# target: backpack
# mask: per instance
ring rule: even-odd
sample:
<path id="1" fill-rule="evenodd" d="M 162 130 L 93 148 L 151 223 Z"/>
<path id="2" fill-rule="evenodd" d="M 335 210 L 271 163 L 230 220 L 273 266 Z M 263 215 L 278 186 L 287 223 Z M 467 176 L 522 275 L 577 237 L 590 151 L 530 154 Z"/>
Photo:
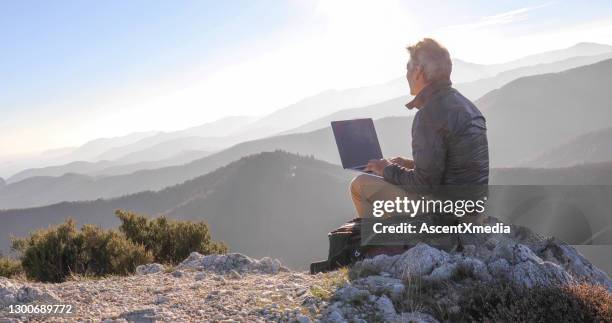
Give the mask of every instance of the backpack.
<path id="1" fill-rule="evenodd" d="M 336 229 L 328 233 L 329 243 L 329 250 L 327 260 L 313 263 L 310 266 L 310 273 L 315 274 L 321 272 L 326 272 L 335 270 L 342 267 L 348 266 L 366 257 L 372 257 L 379 254 L 387 254 L 391 255 L 401 253 L 408 249 L 409 245 L 401 246 L 389 246 L 361 245 L 361 230 L 362 218 L 355 218 Z"/>

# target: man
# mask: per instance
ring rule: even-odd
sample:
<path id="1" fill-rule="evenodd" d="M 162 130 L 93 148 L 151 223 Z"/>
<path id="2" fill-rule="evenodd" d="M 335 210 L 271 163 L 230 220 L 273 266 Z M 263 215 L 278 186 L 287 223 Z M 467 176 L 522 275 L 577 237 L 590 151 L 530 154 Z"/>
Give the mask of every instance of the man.
<path id="1" fill-rule="evenodd" d="M 475 185 L 488 184 L 489 165 L 485 118 L 473 103 L 451 87 L 451 77 L 452 64 L 449 53 L 446 49 L 433 39 L 426 38 L 407 48 L 410 55 L 406 74 L 411 94 L 416 97 L 405 106 L 409 109 L 417 108 L 412 127 L 412 148 L 413 160 L 401 157 L 369 161 L 366 169 L 379 176 L 365 174 L 359 175 L 351 182 L 350 191 L 359 217 L 372 217 L 373 203 L 377 200 L 393 200 L 399 196 L 407 196 L 415 198 L 425 195 L 434 195 L 440 186 L 449 185 Z"/>

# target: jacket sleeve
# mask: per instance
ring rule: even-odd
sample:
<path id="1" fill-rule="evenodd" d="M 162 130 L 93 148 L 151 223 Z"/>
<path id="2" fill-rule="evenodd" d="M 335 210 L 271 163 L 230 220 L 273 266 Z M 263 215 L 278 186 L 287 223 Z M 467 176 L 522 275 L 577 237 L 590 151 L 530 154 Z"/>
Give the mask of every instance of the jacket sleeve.
<path id="1" fill-rule="evenodd" d="M 445 169 L 445 163 L 447 152 L 446 134 L 447 134 L 445 127 L 440 127 L 434 122 L 429 122 L 427 117 L 419 116 L 415 116 L 412 131 L 412 145 L 413 157 L 415 165 L 414 169 L 409 169 L 393 164 L 386 167 L 383 172 L 383 176 L 386 181 L 395 185 L 402 186 L 406 191 L 424 194 L 430 193 L 441 183 Z"/>

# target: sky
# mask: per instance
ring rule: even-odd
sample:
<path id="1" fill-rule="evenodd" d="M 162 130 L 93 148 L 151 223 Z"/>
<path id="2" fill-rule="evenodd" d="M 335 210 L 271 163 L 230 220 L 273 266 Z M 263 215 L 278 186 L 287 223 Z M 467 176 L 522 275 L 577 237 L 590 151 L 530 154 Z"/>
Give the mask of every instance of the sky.
<path id="1" fill-rule="evenodd" d="M 174 131 L 232 115 L 261 116 L 328 89 L 341 89 L 382 83 L 403 75 L 408 56 L 404 47 L 424 37 L 434 37 L 447 47 L 453 57 L 481 64 L 497 63 L 544 51 L 568 47 L 579 42 L 612 43 L 612 2 L 606 1 L 540 1 L 427 1 L 293 0 L 165 1 L 148 0 L 68 1 L 5 0 L 0 6 L 0 160 L 51 149 L 80 145 L 95 138 L 120 136 L 139 131 Z"/>

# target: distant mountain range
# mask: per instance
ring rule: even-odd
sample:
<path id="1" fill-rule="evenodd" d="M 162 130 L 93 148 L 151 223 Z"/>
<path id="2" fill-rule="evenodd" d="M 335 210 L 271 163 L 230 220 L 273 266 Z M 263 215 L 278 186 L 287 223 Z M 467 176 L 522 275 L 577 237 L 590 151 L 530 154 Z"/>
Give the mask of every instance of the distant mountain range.
<path id="1" fill-rule="evenodd" d="M 523 166 L 538 167 L 563 167 L 598 162 L 612 161 L 612 127 L 602 129 L 584 134 L 548 151 L 525 163 Z"/>
<path id="2" fill-rule="evenodd" d="M 579 136 L 597 129 L 612 127 L 612 110 L 610 106 L 612 95 L 610 88 L 612 81 L 612 59 L 593 64 L 576 68 L 557 73 L 532 76 L 518 79 L 497 90 L 490 92 L 475 103 L 487 118 L 488 135 L 490 146 L 490 159 L 495 167 L 518 165 Z"/>
<path id="3" fill-rule="evenodd" d="M 492 167 L 515 166 L 535 158 L 541 154 L 592 130 L 612 127 L 612 112 L 609 107 L 612 97 L 608 84 L 612 84 L 612 59 L 558 73 L 532 76 L 518 79 L 486 95 L 476 103 L 487 119 L 491 163 Z M 138 171 L 134 173 L 95 179 L 88 176 L 73 174 L 56 177 L 36 177 L 10 184 L 0 190 L 0 208 L 12 208 L 38 206 L 65 201 L 72 201 L 114 197 L 146 190 L 157 190 L 209 172 L 243 156 L 260 152 L 281 149 L 296 153 L 311 154 L 319 159 L 335 163 L 339 162 L 336 148 L 329 127 L 313 131 L 276 136 L 241 143 L 185 165 Z M 376 125 L 385 156 L 410 155 L 410 133 L 411 117 L 393 117 L 377 120 Z M 402 101 L 398 99 L 377 106 L 390 111 Z M 402 106 L 398 106 L 399 113 L 406 113 Z M 372 111 L 373 107 L 362 108 Z M 326 123 L 330 119 L 318 121 Z"/>
<path id="4" fill-rule="evenodd" d="M 158 190 L 207 173 L 228 163 L 247 155 L 280 149 L 305 155 L 312 155 L 319 159 L 339 164 L 339 157 L 331 129 L 327 128 L 301 134 L 292 134 L 272 137 L 245 142 L 211 155 L 183 165 L 146 170 L 140 170 L 129 174 L 96 178 L 89 176 L 71 173 L 58 177 L 32 177 L 0 188 L 0 209 L 19 208 L 45 205 L 65 201 L 76 201 L 115 197 L 147 190 Z M 389 156 L 409 154 L 411 138 L 410 127 L 413 119 L 407 117 L 401 118 L 385 118 L 375 122 L 383 152 Z"/>
<path id="5" fill-rule="evenodd" d="M 407 100 L 408 87 L 404 76 L 389 82 L 365 87 L 343 90 L 330 90 L 308 98 L 260 118 L 238 116 L 230 117 L 180 131 L 139 133 L 121 137 L 95 140 L 77 148 L 65 148 L 49 151 L 37 157 L 0 163 L 0 174 L 9 174 L 25 170 L 23 174 L 7 180 L 13 182 L 25 178 L 23 175 L 31 170 L 34 176 L 56 176 L 68 173 L 81 173 L 82 167 L 96 167 L 83 164 L 74 164 L 74 170 L 69 166 L 76 161 L 108 161 L 131 164 L 130 169 L 142 162 L 151 162 L 161 158 L 168 160 L 172 157 L 176 157 L 184 151 L 213 151 L 220 150 L 241 142 L 278 134 L 311 131 L 326 126 L 328 121 L 333 118 L 353 118 L 367 116 L 376 118 L 406 115 L 399 104 Z M 453 78 L 455 86 L 472 99 L 476 99 L 483 94 L 519 77 L 556 71 L 596 62 L 608 58 L 612 50 L 612 46 L 592 43 L 581 43 L 569 48 L 547 52 L 502 64 L 487 65 L 477 64 L 454 59 Z M 64 165 L 65 173 L 58 174 L 60 167 L 54 168 L 47 173 L 42 169 L 38 170 L 25 168 L 43 168 L 51 165 Z M 398 102 L 397 109 L 389 103 Z M 118 173 L 109 173 L 104 175 L 115 175 Z"/>
<path id="6" fill-rule="evenodd" d="M 166 214 L 174 218 L 183 219 L 204 220 L 210 224 L 213 237 L 227 242 L 234 251 L 248 253 L 258 257 L 273 255 L 293 267 L 304 269 L 307 263 L 326 256 L 328 242 L 326 233 L 354 216 L 354 210 L 348 194 L 349 181 L 356 173 L 344 170 L 338 166 L 308 157 L 278 151 L 261 153 L 242 158 L 207 174 L 164 189 L 157 192 L 145 191 L 116 198 L 77 202 L 67 202 L 36 208 L 0 211 L 0 218 L 3 224 L 0 228 L 0 250 L 7 250 L 10 235 L 24 235 L 34 229 L 61 222 L 68 216 L 75 218 L 80 224 L 89 223 L 98 224 L 108 228 L 119 224 L 112 212 L 116 209 L 126 209 L 153 215 Z M 596 184 L 601 183 L 612 184 L 612 163 L 607 163 L 560 169 L 494 169 L 491 174 L 492 184 Z"/>

